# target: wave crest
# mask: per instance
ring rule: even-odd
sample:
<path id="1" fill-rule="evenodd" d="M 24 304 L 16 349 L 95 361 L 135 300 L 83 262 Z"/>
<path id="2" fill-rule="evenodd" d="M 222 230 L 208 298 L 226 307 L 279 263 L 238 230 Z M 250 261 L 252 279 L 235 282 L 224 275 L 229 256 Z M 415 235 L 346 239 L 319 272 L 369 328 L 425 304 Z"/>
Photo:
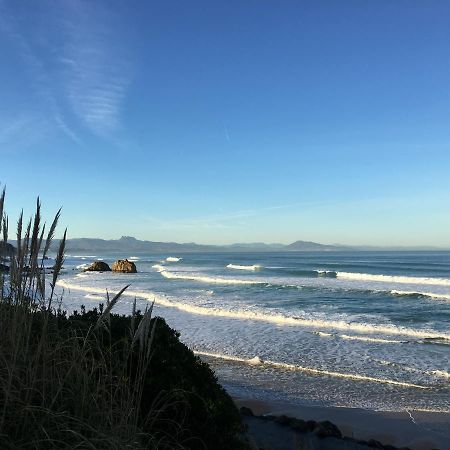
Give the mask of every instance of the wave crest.
<path id="1" fill-rule="evenodd" d="M 397 296 L 401 296 L 412 297 L 416 296 L 421 297 L 427 297 L 431 298 L 436 299 L 450 300 L 450 294 L 431 293 L 429 292 L 407 291 L 395 290 L 391 290 L 390 293 Z"/>
<path id="2" fill-rule="evenodd" d="M 383 282 L 387 282 L 405 284 L 435 285 L 444 286 L 450 286 L 450 279 L 442 278 L 417 277 L 403 276 L 389 275 L 377 274 L 357 273 L 351 272 L 337 272 L 336 274 L 338 278 L 350 280 L 367 281 Z"/>
<path id="3" fill-rule="evenodd" d="M 287 370 L 302 372 L 312 375 L 330 376 L 330 377 L 372 382 L 395 385 L 401 387 L 421 389 L 429 389 L 428 387 L 411 383 L 382 378 L 378 378 L 365 375 L 344 373 L 319 369 L 292 364 L 266 360 L 262 360 L 258 357 L 247 359 L 239 357 L 201 351 L 194 351 L 195 354 L 199 355 L 241 363 L 252 365 L 262 365 Z"/>
<path id="4" fill-rule="evenodd" d="M 427 330 L 408 328 L 392 325 L 385 325 L 351 322 L 346 322 L 342 320 L 325 320 L 313 318 L 304 318 L 289 316 L 268 312 L 241 310 L 233 310 L 200 306 L 175 301 L 171 301 L 168 297 L 148 292 L 128 290 L 122 294 L 123 296 L 143 298 L 165 307 L 174 308 L 189 313 L 206 316 L 212 316 L 229 318 L 234 319 L 259 321 L 289 326 L 298 326 L 308 328 L 330 329 L 357 333 L 372 334 L 376 333 L 393 336 L 406 336 L 421 339 L 428 343 L 437 343 L 450 341 L 450 333 Z M 89 293 L 97 293 L 105 295 L 106 290 L 98 288 L 68 283 L 67 281 L 61 280 L 56 284 L 66 289 L 71 289 Z M 112 295 L 119 291 L 110 291 Z"/>
<path id="5" fill-rule="evenodd" d="M 229 263 L 226 267 L 230 269 L 240 270 L 244 270 L 255 271 L 259 270 L 263 267 L 259 265 L 241 265 Z"/>

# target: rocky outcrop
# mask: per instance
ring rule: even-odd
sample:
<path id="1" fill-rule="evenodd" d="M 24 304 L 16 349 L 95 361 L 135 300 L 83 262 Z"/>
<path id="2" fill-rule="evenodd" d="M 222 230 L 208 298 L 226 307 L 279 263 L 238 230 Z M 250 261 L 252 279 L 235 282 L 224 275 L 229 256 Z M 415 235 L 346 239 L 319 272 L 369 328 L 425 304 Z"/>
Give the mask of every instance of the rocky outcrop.
<path id="1" fill-rule="evenodd" d="M 135 264 L 131 261 L 130 261 L 126 259 L 124 260 L 119 260 L 113 263 L 112 267 L 112 271 L 116 272 L 127 273 L 135 273 L 137 272 Z"/>
<path id="2" fill-rule="evenodd" d="M 102 261 L 95 261 L 87 268 L 83 271 L 95 271 L 102 272 L 111 271 L 111 269 L 108 264 Z"/>
<path id="3" fill-rule="evenodd" d="M 355 439 L 352 437 L 344 436 L 338 427 L 330 421 L 326 421 L 304 420 L 284 415 L 254 415 L 251 409 L 244 406 L 240 408 L 241 417 L 250 430 L 250 436 L 254 441 L 255 435 L 252 431 L 262 431 L 261 422 L 267 422 L 263 427 L 269 427 L 269 433 L 265 437 L 270 436 L 276 436 L 276 430 L 273 426 L 286 429 L 291 430 L 306 438 L 306 441 L 298 441 L 309 443 L 305 448 L 323 448 L 320 443 L 321 440 L 327 440 L 330 444 L 325 448 L 336 448 L 361 450 L 372 448 L 380 450 L 412 450 L 408 447 L 399 448 L 391 445 L 386 445 L 374 439 L 369 439 L 368 441 Z M 304 448 L 300 446 L 297 448 Z"/>

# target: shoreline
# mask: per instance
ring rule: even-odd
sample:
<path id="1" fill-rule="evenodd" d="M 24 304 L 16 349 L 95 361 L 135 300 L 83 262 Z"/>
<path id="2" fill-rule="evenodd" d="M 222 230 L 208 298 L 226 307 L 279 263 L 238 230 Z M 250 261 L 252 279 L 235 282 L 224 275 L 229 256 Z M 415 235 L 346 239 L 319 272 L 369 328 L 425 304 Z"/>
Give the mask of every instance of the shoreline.
<path id="1" fill-rule="evenodd" d="M 344 436 L 366 441 L 373 439 L 379 441 L 385 445 L 391 445 L 397 447 L 408 447 L 413 450 L 450 449 L 450 412 L 409 411 L 399 412 L 377 411 L 353 408 L 296 405 L 282 402 L 258 400 L 249 398 L 233 397 L 234 402 L 239 408 L 243 407 L 250 408 L 256 416 L 270 415 L 275 416 L 286 416 L 306 420 L 324 421 L 328 420 L 337 426 Z M 269 439 L 261 428 L 256 427 L 249 423 L 249 433 L 258 445 Z M 278 426 L 278 439 L 284 439 L 279 448 L 296 448 L 294 444 L 286 446 L 287 442 L 291 440 L 292 431 Z M 277 446 L 272 449 L 277 450 Z"/>

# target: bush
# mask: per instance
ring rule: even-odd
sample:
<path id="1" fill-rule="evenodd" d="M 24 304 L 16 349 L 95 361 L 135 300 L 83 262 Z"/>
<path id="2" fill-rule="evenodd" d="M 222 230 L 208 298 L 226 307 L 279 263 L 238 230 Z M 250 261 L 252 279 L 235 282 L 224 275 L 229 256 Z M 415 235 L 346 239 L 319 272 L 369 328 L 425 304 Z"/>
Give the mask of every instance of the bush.
<path id="1" fill-rule="evenodd" d="M 110 313 L 126 287 L 112 299 L 107 298 L 106 306 L 90 311 L 81 310 L 68 317 L 60 308 L 60 300 L 55 293 L 55 286 L 64 261 L 65 235 L 61 241 L 50 282 L 45 279 L 44 262 L 58 222 L 59 211 L 44 240 L 45 225 L 41 224 L 39 199 L 34 217 L 24 228 L 20 216 L 17 229 L 17 249 L 7 257 L 8 271 L 0 274 L 0 449 L 61 449 L 78 448 L 105 449 L 182 448 L 201 449 L 205 448 L 226 449 L 243 447 L 238 437 L 242 429 L 239 415 L 231 399 L 218 383 L 212 370 L 179 341 L 179 334 L 168 326 L 162 318 L 152 318 L 152 307 L 141 313 L 134 307 L 129 317 Z M 8 239 L 8 221 L 5 215 L 0 226 L 4 247 Z M 0 217 L 3 217 L 4 191 L 0 198 Z"/>

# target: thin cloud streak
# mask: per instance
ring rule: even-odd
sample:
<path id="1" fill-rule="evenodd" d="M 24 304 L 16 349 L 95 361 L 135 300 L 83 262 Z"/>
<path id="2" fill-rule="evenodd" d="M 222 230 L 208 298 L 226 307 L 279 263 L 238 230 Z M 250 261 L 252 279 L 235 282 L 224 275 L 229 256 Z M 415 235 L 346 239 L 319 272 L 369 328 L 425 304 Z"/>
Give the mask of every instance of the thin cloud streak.
<path id="1" fill-rule="evenodd" d="M 115 46 L 114 31 L 110 24 L 115 22 L 110 12 L 102 9 L 94 3 L 80 2 L 71 2 L 65 12 L 64 26 L 67 38 L 67 42 L 63 49 L 63 53 L 59 60 L 63 67 L 63 80 L 66 98 L 76 116 L 94 133 L 104 137 L 109 136 L 121 126 L 121 109 L 131 78 L 130 65 L 124 56 L 120 54 L 120 45 Z"/>
<path id="2" fill-rule="evenodd" d="M 80 126 L 84 126 L 94 134 L 113 141 L 113 135 L 121 126 L 121 111 L 131 79 L 131 66 L 121 49 L 121 44 L 115 34 L 113 13 L 96 3 L 79 1 L 62 2 L 52 9 L 52 14 L 47 17 L 46 27 L 50 37 L 53 32 L 60 37 L 59 43 L 47 38 L 53 47 L 48 60 L 42 59 L 37 42 L 47 39 L 32 28 L 24 32 L 19 31 L 20 17 L 15 17 L 9 12 L 5 2 L 0 0 L 0 30 L 15 46 L 30 74 L 31 84 L 37 97 L 41 100 L 42 114 L 75 143 L 82 146 L 83 141 L 78 130 L 73 128 L 73 119 L 78 119 Z"/>
<path id="3" fill-rule="evenodd" d="M 0 29 L 15 45 L 22 59 L 31 72 L 35 93 L 42 101 L 46 110 L 44 113 L 45 117 L 49 111 L 54 120 L 54 122 L 62 132 L 77 144 L 81 145 L 82 141 L 67 123 L 64 119 L 59 109 L 55 94 L 52 88 L 53 84 L 49 77 L 41 60 L 36 54 L 29 41 L 23 34 L 18 31 L 15 18 L 8 12 L 4 1 L 0 1 Z M 27 128 L 22 129 L 22 133 L 26 130 L 30 131 L 27 122 Z M 36 124 L 43 121 L 35 121 Z"/>

